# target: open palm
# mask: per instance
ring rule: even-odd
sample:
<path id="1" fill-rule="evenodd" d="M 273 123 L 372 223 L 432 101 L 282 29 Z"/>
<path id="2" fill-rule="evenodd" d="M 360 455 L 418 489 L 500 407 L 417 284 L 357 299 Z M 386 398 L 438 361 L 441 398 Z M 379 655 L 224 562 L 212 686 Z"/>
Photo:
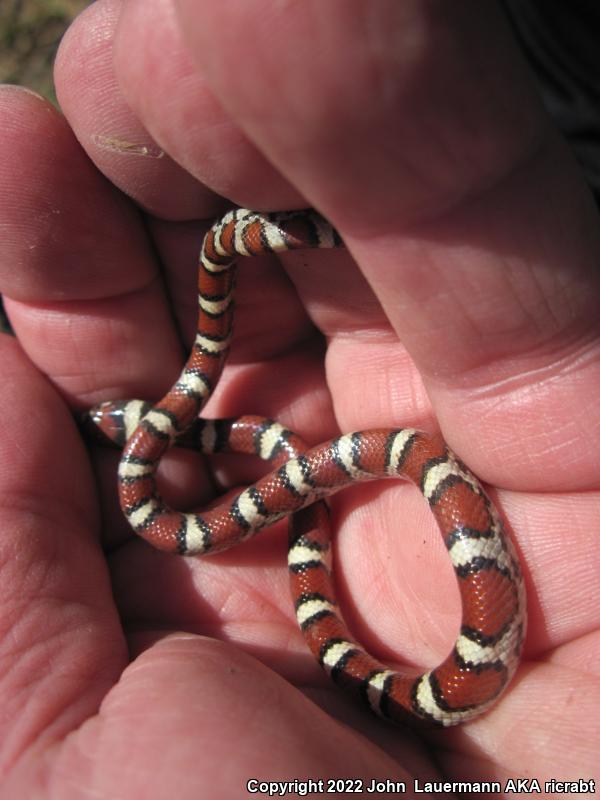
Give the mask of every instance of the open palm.
<path id="1" fill-rule="evenodd" d="M 492 6 L 472 3 L 450 11 L 442 4 L 307 0 L 302 4 L 176 0 L 97 0 L 67 34 L 57 65 L 57 91 L 68 122 L 35 96 L 15 88 L 0 90 L 0 286 L 18 338 L 2 337 L 0 498 L 2 607 L 0 757 L 5 796 L 194 797 L 243 797 L 248 779 L 335 778 L 419 780 L 592 779 L 600 693 L 596 675 L 599 491 L 598 333 L 597 214 L 567 154 L 540 111 Z M 244 262 L 240 267 L 235 339 L 229 364 L 206 416 L 254 413 L 275 416 L 312 443 L 344 431 L 382 426 L 440 427 L 449 443 L 494 492 L 527 567 L 530 616 L 525 662 L 502 700 L 484 717 L 459 729 L 419 737 L 375 720 L 332 687 L 306 650 L 289 599 L 282 523 L 238 548 L 212 558 L 183 560 L 157 553 L 132 535 L 117 508 L 115 452 L 85 447 L 71 415 L 107 398 L 158 398 L 175 380 L 196 327 L 195 258 L 209 221 L 233 203 L 268 210 L 314 205 L 339 228 L 349 251 L 307 251 Z M 371 651 L 387 661 L 432 666 L 445 655 L 459 626 L 459 599 L 442 543 L 419 493 L 397 481 L 350 489 L 332 502 L 339 595 L 351 628 Z M 161 487 L 175 507 L 198 507 L 264 469 L 252 461 L 184 452 L 169 456 L 161 474 Z"/>

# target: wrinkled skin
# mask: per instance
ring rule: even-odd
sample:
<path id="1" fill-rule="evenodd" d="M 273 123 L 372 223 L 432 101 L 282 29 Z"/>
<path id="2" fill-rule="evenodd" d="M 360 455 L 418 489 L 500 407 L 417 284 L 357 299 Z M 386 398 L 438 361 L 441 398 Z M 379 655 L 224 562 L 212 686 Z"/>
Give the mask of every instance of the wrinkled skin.
<path id="1" fill-rule="evenodd" d="M 242 798 L 248 778 L 347 777 L 405 780 L 427 779 L 593 778 L 600 728 L 598 667 L 600 456 L 598 215 L 568 151 L 543 114 L 508 33 L 491 3 L 370 0 L 217 0 L 98 0 L 75 22 L 64 40 L 56 66 L 56 84 L 64 118 L 38 97 L 17 89 L 0 89 L 0 287 L 18 339 L 1 336 L 0 447 L 1 797 Z M 264 209 L 315 206 L 338 227 L 350 252 L 313 252 L 248 262 L 240 269 L 237 335 L 229 365 L 207 416 L 259 413 L 276 416 L 313 443 L 341 431 L 386 425 L 439 426 L 450 444 L 494 492 L 524 560 L 531 614 L 524 661 L 510 689 L 490 713 L 465 727 L 421 736 L 377 722 L 334 689 L 308 654 L 295 623 L 287 586 L 284 525 L 214 559 L 183 560 L 156 553 L 129 532 L 118 510 L 115 487 L 116 453 L 83 446 L 72 414 L 106 398 L 158 398 L 175 380 L 195 328 L 195 255 L 208 222 L 234 203 Z M 411 487 L 392 482 L 364 485 L 337 497 L 333 505 L 338 586 L 348 622 L 370 650 L 389 661 L 431 666 L 446 653 L 458 628 L 459 606 L 451 570 L 424 503 Z M 260 473 L 260 465 L 230 458 L 208 463 L 197 453 L 171 457 L 161 473 L 164 492 L 176 507 L 195 507 Z"/>

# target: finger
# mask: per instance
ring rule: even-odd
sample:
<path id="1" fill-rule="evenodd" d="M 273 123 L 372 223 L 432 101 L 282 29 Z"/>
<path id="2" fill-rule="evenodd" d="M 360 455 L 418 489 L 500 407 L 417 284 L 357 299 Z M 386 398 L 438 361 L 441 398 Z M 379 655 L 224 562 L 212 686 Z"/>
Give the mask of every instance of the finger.
<path id="1" fill-rule="evenodd" d="M 350 5 L 338 0 L 323 9 L 317 1 L 297 9 L 270 2 L 257 16 L 255 3 L 224 2 L 215 15 L 216 3 L 208 2 L 199 7 L 191 0 L 175 0 L 186 42 L 221 103 L 275 161 L 284 174 L 293 175 L 302 189 L 326 202 L 325 212 L 343 221 L 342 227 L 369 234 L 425 217 L 455 205 L 458 199 L 497 179 L 536 146 L 540 135 L 539 110 L 503 33 L 501 18 L 492 9 L 478 10 L 474 3 L 450 14 L 441 3 L 383 3 L 371 7 L 357 0 Z M 496 66 L 492 72 L 478 75 L 479 82 L 463 78 L 477 61 Z M 435 130 L 417 140 L 427 109 L 434 109 Z M 499 118 L 497 105 L 511 89 L 511 104 L 504 119 Z M 500 101 L 481 106 L 481 95 L 494 88 Z M 463 99 L 460 116 L 453 104 L 454 97 Z M 501 123 L 494 139 L 483 135 Z M 272 102 L 265 103 L 265 79 Z M 243 64 L 253 66 L 253 71 L 239 69 Z M 471 46 L 464 54 L 459 46 Z M 468 152 L 469 160 L 458 158 Z"/>
<path id="2" fill-rule="evenodd" d="M 542 662 L 536 665 L 527 665 L 519 674 L 503 702 L 494 707 L 491 713 L 474 722 L 463 736 L 459 735 L 453 738 L 454 747 L 450 750 L 439 736 L 435 740 L 441 745 L 437 760 L 446 775 L 454 780 L 481 781 L 498 780 L 503 787 L 517 775 L 530 775 L 539 781 L 542 791 L 546 781 L 589 780 L 597 775 L 597 756 L 594 745 L 600 734 L 600 724 L 594 714 L 584 732 L 581 726 L 581 702 L 576 702 L 581 686 L 585 685 L 585 700 L 589 708 L 597 708 L 600 701 L 600 681 L 597 677 L 575 669 Z"/>
<path id="3" fill-rule="evenodd" d="M 598 448 L 586 447 L 588 429 L 597 427 L 599 410 L 582 388 L 597 382 L 596 325 L 598 238 L 595 211 L 564 150 L 549 128 L 494 8 L 471 2 L 457 10 L 442 3 L 327 4 L 289 5 L 271 4 L 258 15 L 253 3 L 196 3 L 177 1 L 187 45 L 222 104 L 255 143 L 292 182 L 337 224 L 397 332 L 422 371 L 448 439 L 484 478 L 508 486 L 560 488 L 595 485 L 600 465 Z M 573 440 L 583 443 L 575 454 Z"/>
<path id="4" fill-rule="evenodd" d="M 4 369 L 0 398 L 0 594 L 2 610 L 0 632 L 0 704 L 2 708 L 0 723 L 0 773 L 4 774 L 31 749 L 43 750 L 96 712 L 106 691 L 117 679 L 127 660 L 125 644 L 112 596 L 107 569 L 98 544 L 98 515 L 89 465 L 71 417 L 55 391 L 28 362 L 15 339 L 0 335 L 0 359 Z"/>
<path id="5" fill-rule="evenodd" d="M 64 37 L 56 62 L 55 79 L 60 104 L 79 140 L 91 159 L 110 180 L 156 216 L 171 219 L 203 218 L 217 215 L 227 208 L 215 192 L 243 204 L 245 186 L 263 186 L 265 204 L 272 203 L 271 194 L 276 192 L 284 206 L 298 204 L 298 194 L 277 173 L 222 110 L 191 63 L 187 51 L 173 46 L 172 40 L 177 31 L 170 3 L 157 0 L 143 4 L 129 21 L 136 35 L 126 45 L 123 53 L 116 52 L 116 73 L 113 61 L 113 44 L 119 16 L 130 15 L 129 5 L 115 0 L 99 0 L 80 15 Z M 153 55 L 151 61 L 144 58 L 149 51 Z M 119 79 L 124 70 L 127 80 Z"/>
<path id="6" fill-rule="evenodd" d="M 353 760 L 353 775 L 371 784 L 370 778 L 384 776 L 397 780 L 408 779 L 405 770 L 355 732 L 331 719 L 298 692 L 254 660 L 227 645 L 191 635 L 179 634 L 160 640 L 141 655 L 125 673 L 121 682 L 106 698 L 101 716 L 53 751 L 56 761 L 41 758 L 16 775 L 11 787 L 15 796 L 26 796 L 31 782 L 54 785 L 61 796 L 73 783 L 89 795 L 117 797 L 165 797 L 177 786 L 177 797 L 190 799 L 205 795 L 215 798 L 237 797 L 257 788 L 249 779 L 293 781 L 294 777 L 308 776 L 317 780 L 344 774 L 349 755 Z M 404 757 L 419 763 L 418 747 L 406 742 Z M 150 763 L 160 763 L 160 770 L 148 770 Z M 293 783 L 288 793 L 297 793 Z M 246 724 L 240 725 L 240 711 Z"/>
<path id="7" fill-rule="evenodd" d="M 61 108 L 79 141 L 91 160 L 110 181 L 152 214 L 169 219 L 192 219 L 209 217 L 219 212 L 223 202 L 179 164 L 175 163 L 138 120 L 116 85 L 112 61 L 112 42 L 122 4 L 119 0 L 102 0 L 91 5 L 76 19 L 62 40 L 55 64 L 55 85 Z M 168 52 L 168 43 L 163 40 L 158 47 L 161 53 Z M 166 36 L 169 31 L 165 30 L 160 33 Z"/>
<path id="8" fill-rule="evenodd" d="M 527 652 L 530 657 L 538 659 L 558 647 L 569 645 L 597 631 L 600 625 L 600 612 L 594 599 L 600 566 L 600 559 L 593 545 L 600 499 L 597 492 L 552 495 L 502 492 L 501 496 L 502 508 L 516 531 L 529 585 L 528 617 L 529 625 Z"/>
<path id="9" fill-rule="evenodd" d="M 12 324 L 29 358 L 52 380 L 72 406 L 79 410 L 107 397 L 158 397 L 165 392 L 180 369 L 183 351 L 148 234 L 137 211 L 89 162 L 62 117 L 42 99 L 22 90 L 6 89 L 0 91 L 0 112 L 3 121 L 0 178 L 3 237 L 0 242 L 0 285 Z M 131 536 L 116 505 L 115 462 L 103 454 L 97 464 L 102 504 L 107 510 L 105 543 L 111 547 Z M 196 492 L 204 501 L 212 485 L 194 455 L 183 474 L 188 482 L 192 473 Z M 189 262 L 194 268 L 197 231 L 193 238 L 182 236 L 175 255 L 187 246 Z M 183 497 L 189 496 L 189 487 L 183 482 Z M 185 257 L 176 266 L 187 266 Z"/>
<path id="10" fill-rule="evenodd" d="M 152 221 L 145 227 L 131 204 L 91 165 L 60 116 L 41 99 L 16 89 L 0 93 L 4 123 L 0 176 L 4 235 L 0 244 L 0 283 L 14 327 L 30 359 L 53 380 L 71 404 L 81 410 L 102 399 L 125 397 L 159 398 L 177 378 L 184 357 L 178 327 L 188 343 L 193 339 L 197 311 L 196 284 L 198 226 Z M 216 397 L 206 412 L 217 416 L 248 411 L 248 396 L 257 411 L 283 417 L 292 424 L 301 419 L 306 432 L 321 440 L 331 434 L 331 410 L 324 394 L 320 347 L 311 344 L 315 334 L 284 274 L 267 260 L 245 270 L 239 282 L 243 297 L 238 314 L 238 342 L 232 357 L 240 366 L 231 370 L 218 394 L 237 398 L 234 404 Z M 186 457 L 187 466 L 170 475 L 168 469 L 162 473 L 168 496 L 175 505 L 198 506 L 209 498 L 213 485 L 196 456 Z M 130 535 L 117 508 L 114 481 L 114 459 L 101 457 L 98 472 L 106 514 L 107 544 L 112 547 Z M 266 357 L 278 370 L 280 387 L 272 392 L 260 363 Z M 177 328 L 166 296 L 165 282 L 180 324 Z M 165 266 L 164 283 L 155 254 Z"/>
<path id="11" fill-rule="evenodd" d="M 48 375 L 73 404 L 86 406 L 110 393 L 133 392 L 152 397 L 167 387 L 162 369 L 170 367 L 175 371 L 182 355 L 148 237 L 136 210 L 89 162 L 61 116 L 46 102 L 28 92 L 4 88 L 0 93 L 2 144 L 0 167 L 3 236 L 0 241 L 0 287 L 20 341 L 33 362 Z"/>
<path id="12" fill-rule="evenodd" d="M 117 79 L 129 102 L 145 125 L 176 159 L 218 191 L 240 204 L 252 207 L 278 208 L 297 205 L 302 202 L 296 192 L 280 188 L 277 175 L 254 148 L 243 147 L 221 132 L 218 141 L 223 150 L 213 157 L 207 131 L 217 125 L 220 132 L 237 128 L 219 106 L 205 110 L 200 101 L 210 95 L 201 74 L 195 68 L 175 26 L 170 2 L 153 0 L 149 3 L 128 2 L 121 12 L 114 50 Z M 406 353 L 401 350 L 377 299 L 362 276 L 346 258 L 338 254 L 315 254 L 286 259 L 286 267 L 309 314 L 326 336 L 333 337 L 328 364 L 329 383 L 336 383 L 339 375 L 347 377 L 350 362 L 354 373 L 367 374 L 374 393 L 381 401 L 381 408 L 365 408 L 357 392 L 346 392 L 343 402 L 335 404 L 339 420 L 360 418 L 363 427 L 385 424 L 398 416 L 397 405 L 402 407 L 402 424 L 425 424 L 430 415 L 430 408 L 419 375 Z M 358 330 L 368 328 L 372 331 L 370 339 L 377 349 L 383 335 L 395 345 L 385 360 L 389 367 L 382 371 L 382 354 L 351 346 Z M 154 41 L 168 36 L 171 56 L 168 60 L 158 57 L 161 50 Z M 272 338 L 279 339 L 277 320 L 272 317 L 278 306 L 272 303 L 270 310 Z M 164 113 L 165 104 L 178 105 L 172 115 Z M 189 120 L 185 127 L 172 122 L 183 115 Z M 353 403 L 360 407 L 361 415 L 353 414 Z M 185 80 L 178 79 L 182 68 L 185 64 Z M 203 173 L 207 163 L 212 164 L 210 174 Z M 158 78 L 149 81 L 145 78 L 150 73 Z M 239 297 L 246 297 L 240 286 Z M 218 107 L 218 122 L 213 122 Z"/>
<path id="13" fill-rule="evenodd" d="M 3 204 L 4 236 L 0 244 L 0 283 L 15 328 L 30 357 L 74 403 L 84 407 L 106 397 L 159 397 L 175 380 L 184 357 L 178 327 L 187 343 L 193 339 L 197 313 L 197 255 L 203 227 L 193 223 L 177 224 L 151 220 L 145 226 L 134 207 L 91 165 L 61 117 L 41 99 L 17 89 L 0 92 L 3 120 L 3 154 L 0 158 L 0 192 L 6 200 Z M 240 276 L 240 298 L 233 361 L 251 364 L 288 353 L 301 342 L 309 344 L 316 335 L 284 273 L 269 258 L 245 264 Z M 255 372 L 256 384 L 239 376 L 229 382 L 245 385 L 262 413 L 276 413 L 272 405 L 260 406 L 265 389 L 264 376 Z M 286 367 L 301 395 L 315 394 L 313 376 L 302 390 L 303 376 Z M 288 404 L 295 397 L 289 383 L 285 393 Z M 169 294 L 179 326 L 174 326 Z M 321 353 L 309 348 L 317 364 Z M 290 362 L 303 355 L 290 352 Z M 45 346 L 50 338 L 54 347 Z"/>
<path id="14" fill-rule="evenodd" d="M 213 121 L 213 111 L 205 114 L 197 97 L 190 90 L 200 78 L 191 68 L 187 51 L 176 38 L 169 5 L 163 1 L 141 4 L 127 3 L 120 18 L 115 54 L 117 77 L 128 99 L 148 130 L 162 132 L 158 137 L 180 163 L 184 163 L 191 172 L 202 177 L 202 170 L 211 163 L 211 174 L 203 177 L 209 184 L 240 202 L 250 201 L 253 206 L 298 203 L 298 197 L 283 194 L 255 149 L 242 147 L 221 132 L 233 126 L 229 118 L 221 112 L 218 123 Z M 339 278 L 339 270 L 327 265 L 324 274 L 319 259 L 302 258 L 291 263 L 289 269 L 304 305 L 326 335 L 337 332 L 342 347 L 361 325 L 372 327 L 374 336 L 381 333 L 390 338 L 389 324 L 367 284 L 351 263 L 346 260 L 343 283 Z M 373 386 L 382 385 L 382 407 L 362 417 L 362 426 L 390 423 L 390 399 L 403 398 L 403 424 L 423 424 L 429 415 L 429 407 L 418 375 L 409 359 L 396 352 L 394 360 L 401 368 L 382 371 L 374 368 L 381 361 L 366 355 L 361 361 L 372 373 Z M 244 301 L 248 301 L 255 319 L 262 322 L 262 339 L 281 344 L 286 341 L 283 327 L 279 325 L 278 311 L 283 311 L 283 322 L 289 324 L 289 313 L 285 303 L 271 301 L 271 289 L 281 280 L 278 271 L 272 271 L 267 282 L 240 283 L 238 296 L 242 298 L 238 315 L 236 346 L 245 341 Z M 75 72 L 88 42 L 95 39 L 75 26 L 70 35 L 75 57 L 64 62 Z M 169 38 L 171 58 L 160 58 L 161 49 L 151 46 L 157 31 Z M 268 314 L 258 313 L 247 286 L 256 287 Z M 218 156 L 212 157 L 210 148 L 215 146 L 215 136 L 206 138 L 215 125 L 221 133 L 216 142 L 222 150 Z M 169 70 L 185 63 L 185 79 L 170 78 Z M 167 199 L 172 188 L 167 182 L 152 191 Z M 339 358 L 331 361 L 331 376 L 346 372 L 346 365 L 336 371 Z M 166 102 L 178 104 L 179 110 L 170 115 L 164 112 Z M 81 19 L 81 25 L 95 26 L 91 11 Z M 183 113 L 189 121 L 185 126 L 178 125 L 177 120 Z M 160 176 L 148 172 L 147 181 L 161 181 Z M 171 282 L 172 296 L 183 296 L 176 285 L 174 293 Z M 191 124 L 197 125 L 197 133 L 189 134 Z M 232 184 L 225 187 L 218 183 L 223 178 Z M 189 142 L 198 142 L 199 146 L 190 151 Z M 78 120 L 70 113 L 71 122 L 77 126 Z M 147 30 L 148 36 L 139 36 L 140 29 Z M 348 314 L 348 308 L 357 309 L 358 313 Z M 147 81 L 148 73 L 159 78 Z M 348 393 L 347 400 L 356 397 L 356 393 Z M 318 283 L 311 280 L 314 274 L 319 276 Z M 205 88 L 203 84 L 199 96 L 204 97 Z M 245 264 L 241 271 L 244 276 L 248 270 Z M 230 182 L 231 170 L 236 178 Z"/>

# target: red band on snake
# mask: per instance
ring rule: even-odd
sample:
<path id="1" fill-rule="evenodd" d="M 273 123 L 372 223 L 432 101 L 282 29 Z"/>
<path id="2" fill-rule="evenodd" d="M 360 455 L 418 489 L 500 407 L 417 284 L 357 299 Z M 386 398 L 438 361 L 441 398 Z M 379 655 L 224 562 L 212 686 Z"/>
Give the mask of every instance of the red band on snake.
<path id="1" fill-rule="evenodd" d="M 299 437 L 276 422 L 259 417 L 207 421 L 198 416 L 221 374 L 229 346 L 233 317 L 234 265 L 236 258 L 306 248 L 340 246 L 341 240 L 329 223 L 313 211 L 265 214 L 239 209 L 228 213 L 206 233 L 200 257 L 198 329 L 192 351 L 176 384 L 155 406 L 137 400 L 102 403 L 88 416 L 110 441 L 124 448 L 119 467 L 119 494 L 122 509 L 133 529 L 157 549 L 190 556 L 222 551 L 244 540 L 261 529 L 290 514 L 288 565 L 297 619 L 311 651 L 336 683 L 358 695 L 379 715 L 397 722 L 418 721 L 449 726 L 469 720 L 486 710 L 506 687 L 518 665 L 526 626 L 525 588 L 517 556 L 499 515 L 477 479 L 437 436 L 410 429 L 381 429 L 350 433 L 309 449 Z M 324 498 L 352 483 L 382 477 L 408 478 L 420 489 L 435 516 L 457 578 L 463 607 L 460 633 L 451 653 L 439 666 L 417 677 L 393 671 L 368 654 L 351 636 L 338 610 L 331 571 L 329 514 Z M 224 451 L 254 453 L 273 463 L 275 469 L 233 499 L 207 511 L 185 513 L 169 508 L 156 489 L 156 472 L 162 456 L 173 443 L 209 452 Z"/>

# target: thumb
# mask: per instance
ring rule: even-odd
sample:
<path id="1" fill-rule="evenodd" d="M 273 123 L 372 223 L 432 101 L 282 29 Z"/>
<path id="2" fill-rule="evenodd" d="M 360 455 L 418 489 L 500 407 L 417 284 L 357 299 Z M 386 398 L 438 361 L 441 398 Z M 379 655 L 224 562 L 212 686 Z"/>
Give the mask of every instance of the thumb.
<path id="1" fill-rule="evenodd" d="M 390 0 L 374 4 L 336 0 L 326 4 L 311 0 L 303 4 L 249 3 L 175 1 L 190 50 L 221 103 L 253 142 L 304 195 L 336 224 L 401 339 L 420 369 L 447 440 L 485 480 L 511 488 L 562 489 L 590 486 L 600 469 L 600 449 L 586 446 L 589 430 L 600 426 L 600 409 L 589 400 L 600 376 L 597 337 L 598 274 L 595 268 L 600 252 L 596 211 L 568 153 L 549 125 L 530 87 L 501 15 L 489 4 L 398 3 Z M 360 391 L 360 376 L 349 375 L 347 391 Z M 575 464 L 573 442 L 580 442 Z"/>

